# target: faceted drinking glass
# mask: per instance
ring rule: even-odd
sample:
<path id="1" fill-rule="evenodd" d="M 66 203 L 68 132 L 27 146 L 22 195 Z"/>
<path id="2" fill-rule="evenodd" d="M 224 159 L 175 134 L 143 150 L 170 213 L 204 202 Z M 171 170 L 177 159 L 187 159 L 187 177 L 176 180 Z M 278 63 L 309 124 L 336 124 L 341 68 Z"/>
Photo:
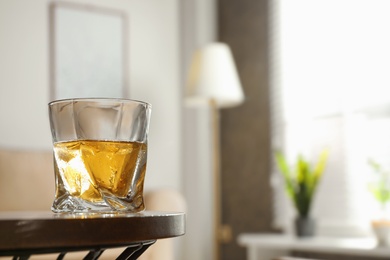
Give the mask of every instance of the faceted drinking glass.
<path id="1" fill-rule="evenodd" d="M 143 191 L 147 160 L 147 141 L 151 109 L 151 105 L 144 102 L 126 99 L 93 98 L 57 100 L 49 103 L 49 115 L 53 144 L 55 180 L 55 197 L 52 207 L 53 212 L 111 212 L 115 211 L 138 212 L 144 210 Z"/>

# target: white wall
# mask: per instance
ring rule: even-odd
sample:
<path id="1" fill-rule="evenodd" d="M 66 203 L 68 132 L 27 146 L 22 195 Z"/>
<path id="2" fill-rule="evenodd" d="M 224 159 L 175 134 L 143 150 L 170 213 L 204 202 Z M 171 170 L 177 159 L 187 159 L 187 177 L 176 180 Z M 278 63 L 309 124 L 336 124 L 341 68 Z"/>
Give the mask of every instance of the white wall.
<path id="1" fill-rule="evenodd" d="M 213 236 L 214 236 L 214 209 L 213 200 L 214 194 L 212 148 L 211 127 L 210 108 L 206 107 L 188 108 L 184 106 L 183 113 L 183 174 L 183 188 L 187 203 L 187 218 L 186 235 L 184 239 L 183 247 L 186 254 L 185 260 L 208 260 L 213 259 L 215 252 Z M 188 69 L 193 53 L 196 49 L 216 40 L 216 0 L 190 0 L 192 1 L 181 1 L 181 13 L 182 25 L 181 30 L 182 44 L 182 66 L 184 70 L 182 81 L 184 87 Z"/>
<path id="2" fill-rule="evenodd" d="M 179 19 L 178 0 L 150 0 L 146 1 L 136 0 L 79 0 L 73 2 L 105 7 L 122 10 L 127 13 L 129 20 L 129 90 L 131 98 L 147 101 L 153 105 L 149 139 L 149 150 L 148 167 L 145 188 L 170 187 L 181 189 L 181 126 L 180 119 L 181 103 L 180 84 Z M 35 149 L 51 149 L 51 137 L 47 113 L 47 104 L 49 100 L 49 75 L 48 0 L 0 0 L 0 147 Z"/>

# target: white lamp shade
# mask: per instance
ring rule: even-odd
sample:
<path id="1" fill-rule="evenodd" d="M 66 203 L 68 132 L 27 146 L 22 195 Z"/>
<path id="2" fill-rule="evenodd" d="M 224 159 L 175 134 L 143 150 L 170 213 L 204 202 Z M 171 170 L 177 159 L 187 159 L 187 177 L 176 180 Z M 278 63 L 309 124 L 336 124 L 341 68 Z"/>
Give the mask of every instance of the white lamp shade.
<path id="1" fill-rule="evenodd" d="M 203 103 L 208 100 L 213 99 L 216 103 L 217 107 L 221 108 L 232 107 L 241 104 L 244 100 L 244 95 L 235 65 L 231 51 L 228 45 L 223 43 L 212 43 L 194 53 L 193 58 L 188 77 L 186 99 L 185 101 L 187 105 L 195 105 Z"/>

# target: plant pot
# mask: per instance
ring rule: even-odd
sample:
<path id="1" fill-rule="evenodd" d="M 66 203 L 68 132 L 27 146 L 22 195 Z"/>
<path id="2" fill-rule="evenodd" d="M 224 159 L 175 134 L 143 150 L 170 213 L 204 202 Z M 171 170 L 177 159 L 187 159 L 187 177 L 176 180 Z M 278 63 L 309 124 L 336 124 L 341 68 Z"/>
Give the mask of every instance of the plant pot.
<path id="1" fill-rule="evenodd" d="M 295 232 L 298 237 L 309 237 L 314 236 L 315 232 L 315 221 L 313 218 L 309 217 L 297 217 L 295 220 Z"/>
<path id="2" fill-rule="evenodd" d="M 373 220 L 371 223 L 371 227 L 376 238 L 377 242 L 377 246 L 382 246 L 389 247 L 390 245 L 390 220 Z"/>

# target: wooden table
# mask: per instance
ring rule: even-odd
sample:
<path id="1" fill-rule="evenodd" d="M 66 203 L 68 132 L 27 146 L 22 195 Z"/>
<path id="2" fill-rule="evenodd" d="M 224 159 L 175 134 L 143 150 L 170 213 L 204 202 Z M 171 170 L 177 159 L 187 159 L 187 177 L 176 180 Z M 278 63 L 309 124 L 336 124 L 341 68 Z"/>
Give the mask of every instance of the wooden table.
<path id="1" fill-rule="evenodd" d="M 120 247 L 128 247 L 117 259 L 136 259 L 151 245 L 158 239 L 174 237 L 184 235 L 185 231 L 185 213 L 161 212 L 145 211 L 140 213 L 94 214 L 61 214 L 49 212 L 6 212 L 0 213 L 0 256 L 14 256 L 14 259 L 26 259 L 35 254 L 58 253 L 57 259 L 63 259 L 66 253 L 78 251 L 90 251 L 83 259 L 98 259 L 105 249 Z"/>

